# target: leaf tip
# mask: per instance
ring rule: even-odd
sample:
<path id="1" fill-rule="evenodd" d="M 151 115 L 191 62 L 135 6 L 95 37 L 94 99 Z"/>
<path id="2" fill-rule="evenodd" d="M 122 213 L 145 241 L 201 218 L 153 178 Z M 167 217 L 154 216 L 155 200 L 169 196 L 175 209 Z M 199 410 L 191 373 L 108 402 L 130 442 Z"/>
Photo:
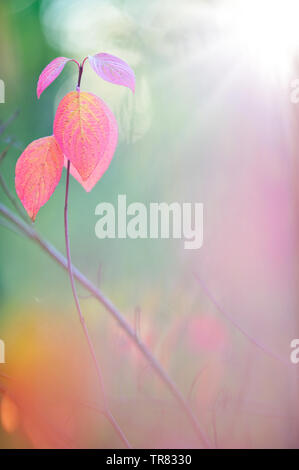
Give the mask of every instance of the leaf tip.
<path id="1" fill-rule="evenodd" d="M 37 95 L 38 99 L 39 99 L 44 90 L 59 76 L 67 62 L 75 60 L 64 57 L 58 57 L 53 60 L 44 68 L 39 77 L 37 87 Z"/>
<path id="2" fill-rule="evenodd" d="M 133 93 L 135 93 L 135 75 L 133 70 L 126 62 L 119 58 L 113 55 L 106 53 L 99 53 L 93 56 L 88 56 L 89 62 L 93 70 L 103 79 L 111 83 L 118 85 L 124 86 L 130 88 Z"/>

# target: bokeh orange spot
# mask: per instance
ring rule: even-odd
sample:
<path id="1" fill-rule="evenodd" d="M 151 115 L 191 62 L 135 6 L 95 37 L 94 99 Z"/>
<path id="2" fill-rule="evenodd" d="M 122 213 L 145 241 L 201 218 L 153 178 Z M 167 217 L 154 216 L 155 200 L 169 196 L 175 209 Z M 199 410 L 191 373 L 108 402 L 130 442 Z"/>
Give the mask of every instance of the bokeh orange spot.
<path id="1" fill-rule="evenodd" d="M 14 402 L 8 395 L 4 395 L 1 402 L 1 422 L 2 426 L 6 432 L 10 434 L 14 432 L 18 429 L 19 425 L 19 413 L 18 408 Z"/>

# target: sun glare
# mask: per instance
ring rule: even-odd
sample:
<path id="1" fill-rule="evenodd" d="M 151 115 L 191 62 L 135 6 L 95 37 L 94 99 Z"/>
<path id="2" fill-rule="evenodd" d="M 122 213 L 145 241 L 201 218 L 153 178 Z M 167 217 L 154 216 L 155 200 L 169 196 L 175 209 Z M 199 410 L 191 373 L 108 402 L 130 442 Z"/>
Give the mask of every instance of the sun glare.
<path id="1" fill-rule="evenodd" d="M 227 25 L 231 30 L 237 46 L 241 48 L 241 50 L 244 55 L 242 58 L 249 60 L 264 74 L 269 78 L 273 77 L 277 78 L 288 79 L 290 78 L 293 67 L 294 60 L 298 51 L 299 41 L 299 30 L 298 26 L 299 16 L 299 0 L 234 0 L 229 2 L 229 6 L 226 17 L 229 20 Z"/>

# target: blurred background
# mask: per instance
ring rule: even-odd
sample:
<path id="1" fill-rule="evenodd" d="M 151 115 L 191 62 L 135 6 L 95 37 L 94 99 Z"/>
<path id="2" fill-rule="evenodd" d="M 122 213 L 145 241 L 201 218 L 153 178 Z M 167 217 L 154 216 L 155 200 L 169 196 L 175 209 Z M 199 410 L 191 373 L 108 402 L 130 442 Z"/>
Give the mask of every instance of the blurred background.
<path id="1" fill-rule="evenodd" d="M 15 160 L 32 140 L 52 134 L 53 117 L 60 99 L 77 84 L 77 66 L 69 62 L 60 77 L 36 100 L 36 85 L 40 72 L 57 55 L 81 60 L 87 55 L 105 51 L 126 60 L 136 73 L 136 92 L 104 82 L 86 64 L 80 89 L 99 95 L 115 113 L 119 128 L 119 144 L 109 169 L 90 194 L 72 179 L 70 190 L 70 231 L 73 262 L 113 301 L 132 325 L 139 324 L 138 332 L 185 396 L 215 448 L 299 448 L 299 367 L 290 363 L 290 342 L 299 336 L 298 303 L 298 146 L 299 104 L 291 102 L 292 82 L 299 77 L 299 3 L 295 0 L 89 0 L 8 0 L 0 3 L 0 78 L 5 82 L 5 104 L 0 104 L 2 123 L 17 110 L 21 112 L 0 137 L 0 151 L 11 145 L 0 169 L 5 182 L 13 193 Z M 0 364 L 0 448 L 76 447 L 119 448 L 123 445 L 99 409 L 97 382 L 81 330 L 66 273 L 29 240 L 0 225 L 0 338 L 6 342 L 6 364 Z M 78 286 L 82 309 L 96 347 L 111 408 L 134 448 L 194 448 L 202 446 L 189 423 L 144 359 L 103 307 Z M 199 250 L 185 250 L 183 240 L 98 240 L 95 235 L 95 205 L 104 201 L 116 204 L 118 194 L 127 194 L 127 202 L 202 202 L 204 206 L 204 246 Z M 37 217 L 35 229 L 64 253 L 63 213 L 65 172 L 53 196 Z M 13 210 L 2 189 L 0 200 Z"/>

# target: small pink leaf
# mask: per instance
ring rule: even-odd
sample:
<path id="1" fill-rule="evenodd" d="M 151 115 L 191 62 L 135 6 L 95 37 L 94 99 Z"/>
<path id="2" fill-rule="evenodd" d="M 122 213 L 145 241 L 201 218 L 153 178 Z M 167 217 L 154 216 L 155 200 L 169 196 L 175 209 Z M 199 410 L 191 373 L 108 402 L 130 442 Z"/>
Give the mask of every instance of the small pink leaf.
<path id="1" fill-rule="evenodd" d="M 83 181 L 80 175 L 76 169 L 72 164 L 70 170 L 71 175 L 78 181 L 87 192 L 90 192 L 91 190 L 107 170 L 110 164 L 114 154 L 117 143 L 118 137 L 118 132 L 117 123 L 115 118 L 113 114 L 106 104 L 102 101 L 102 107 L 106 114 L 109 120 L 109 125 L 110 129 L 108 141 L 105 151 L 103 155 L 92 174 L 90 176 L 86 181 Z M 67 160 L 64 156 L 64 166 L 67 167 Z"/>
<path id="2" fill-rule="evenodd" d="M 49 199 L 53 193 L 61 177 L 63 165 L 63 155 L 54 137 L 50 136 L 36 140 L 29 144 L 17 161 L 15 173 L 15 185 L 17 194 L 20 199 L 30 218 L 34 221 L 39 210 Z"/>
<path id="3" fill-rule="evenodd" d="M 101 160 L 105 157 L 106 153 L 111 137 L 111 133 L 115 132 L 116 122 L 111 120 L 111 112 L 100 98 L 90 93 L 77 91 L 68 93 L 59 104 L 54 121 L 54 135 L 59 145 L 67 159 L 70 160 L 84 182 L 88 180 Z M 108 158 L 112 159 L 112 155 Z"/>
<path id="4" fill-rule="evenodd" d="M 125 86 L 131 89 L 134 94 L 135 88 L 135 77 L 134 72 L 126 62 L 119 58 L 115 56 L 105 53 L 99 53 L 93 56 L 89 56 L 89 62 L 94 71 L 102 78 L 107 81 L 115 84 Z"/>
<path id="5" fill-rule="evenodd" d="M 39 77 L 37 88 L 37 95 L 38 99 L 39 99 L 44 90 L 59 76 L 67 62 L 74 60 L 63 57 L 58 57 L 49 63 L 42 72 Z"/>

